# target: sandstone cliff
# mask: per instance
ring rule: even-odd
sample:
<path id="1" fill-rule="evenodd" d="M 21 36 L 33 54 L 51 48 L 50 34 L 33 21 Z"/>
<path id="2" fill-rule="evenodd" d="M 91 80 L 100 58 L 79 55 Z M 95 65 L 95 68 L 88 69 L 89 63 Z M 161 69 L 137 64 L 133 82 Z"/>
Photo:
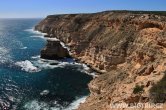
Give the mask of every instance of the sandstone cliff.
<path id="1" fill-rule="evenodd" d="M 165 14 L 162 15 L 159 13 L 116 11 L 108 11 L 104 12 L 91 14 L 76 14 L 54 15 L 49 16 L 38 24 L 35 29 L 48 34 L 49 36 L 58 38 L 66 44 L 71 50 L 71 56 L 76 58 L 85 63 L 89 65 L 94 69 L 103 73 L 96 78 L 91 81 L 89 87 L 91 94 L 87 99 L 85 103 L 81 104 L 79 108 L 81 110 L 104 110 L 111 109 L 110 105 L 117 103 L 126 103 L 128 104 L 141 102 L 145 103 L 152 102 L 160 102 L 164 103 L 166 100 L 166 85 L 165 81 L 166 61 L 166 18 Z M 162 94 L 161 98 L 158 98 L 160 94 Z"/>

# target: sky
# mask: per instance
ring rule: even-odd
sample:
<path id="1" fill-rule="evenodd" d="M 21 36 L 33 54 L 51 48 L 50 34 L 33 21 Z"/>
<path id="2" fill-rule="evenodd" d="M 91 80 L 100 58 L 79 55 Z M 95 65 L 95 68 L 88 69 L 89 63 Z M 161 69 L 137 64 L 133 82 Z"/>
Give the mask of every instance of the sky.
<path id="1" fill-rule="evenodd" d="M 42 18 L 48 16 L 46 15 L 58 14 L 77 13 L 91 13 L 109 10 L 144 10 L 149 11 L 147 10 L 160 11 L 166 11 L 166 0 L 0 0 L 0 18 Z"/>

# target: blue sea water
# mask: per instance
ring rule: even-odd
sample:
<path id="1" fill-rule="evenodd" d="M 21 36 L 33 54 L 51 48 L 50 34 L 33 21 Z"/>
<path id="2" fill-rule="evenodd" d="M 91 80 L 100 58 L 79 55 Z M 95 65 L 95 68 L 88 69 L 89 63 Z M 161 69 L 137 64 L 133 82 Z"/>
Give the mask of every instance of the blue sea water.
<path id="1" fill-rule="evenodd" d="M 45 45 L 46 41 L 41 33 L 34 32 L 32 29 L 41 19 L 0 19 L 0 110 L 71 110 L 76 108 L 80 101 L 83 101 L 89 93 L 87 85 L 92 78 L 92 77 L 88 75 L 83 71 L 85 67 L 80 64 L 75 63 L 72 59 L 65 59 L 61 61 L 52 61 L 40 59 L 40 51 Z"/>

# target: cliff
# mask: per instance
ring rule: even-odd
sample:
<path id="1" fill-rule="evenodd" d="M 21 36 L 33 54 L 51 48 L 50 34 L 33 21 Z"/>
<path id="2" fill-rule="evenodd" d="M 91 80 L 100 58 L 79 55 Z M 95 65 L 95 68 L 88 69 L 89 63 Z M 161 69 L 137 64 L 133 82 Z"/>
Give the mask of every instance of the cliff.
<path id="1" fill-rule="evenodd" d="M 55 37 L 65 43 L 71 50 L 71 56 L 76 58 L 92 67 L 94 69 L 103 73 L 94 79 L 90 82 L 89 87 L 91 93 L 86 102 L 80 105 L 79 110 L 111 110 L 111 104 L 120 103 L 125 103 L 129 104 L 141 102 L 143 103 L 147 103 L 151 102 L 156 103 L 164 103 L 166 100 L 166 85 L 165 81 L 166 61 L 166 16 L 165 12 L 139 12 L 117 11 L 107 11 L 105 12 L 96 13 L 90 14 L 73 14 L 55 15 L 51 15 L 46 18 L 37 25 L 35 29 L 48 34 L 48 36 Z"/>

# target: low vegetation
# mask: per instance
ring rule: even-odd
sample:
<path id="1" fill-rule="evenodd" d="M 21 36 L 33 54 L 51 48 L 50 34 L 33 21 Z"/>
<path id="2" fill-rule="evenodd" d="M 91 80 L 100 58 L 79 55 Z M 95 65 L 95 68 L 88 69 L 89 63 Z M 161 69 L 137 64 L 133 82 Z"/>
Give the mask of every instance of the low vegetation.
<path id="1" fill-rule="evenodd" d="M 156 84 L 150 89 L 150 96 L 153 102 L 156 103 L 162 103 L 166 102 L 166 75 L 164 75 L 164 77 Z"/>
<path id="2" fill-rule="evenodd" d="M 134 89 L 133 88 L 133 93 L 136 94 L 140 93 L 144 91 L 143 87 L 144 89 L 144 86 L 143 85 L 139 86 L 141 85 L 136 85 Z"/>

